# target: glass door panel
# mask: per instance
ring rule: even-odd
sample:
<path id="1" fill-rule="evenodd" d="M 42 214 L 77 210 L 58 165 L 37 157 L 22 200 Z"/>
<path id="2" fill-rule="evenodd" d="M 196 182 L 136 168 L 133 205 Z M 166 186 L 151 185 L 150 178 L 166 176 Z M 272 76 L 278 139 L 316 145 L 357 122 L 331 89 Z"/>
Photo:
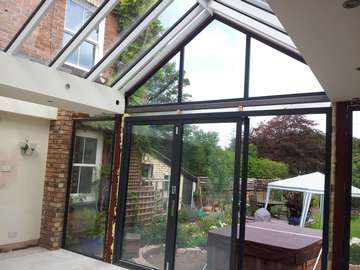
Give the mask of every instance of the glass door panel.
<path id="1" fill-rule="evenodd" d="M 153 268 L 160 269 L 164 269 L 168 205 L 172 159 L 173 135 L 174 125 L 134 125 L 131 131 L 131 141 L 127 182 L 127 189 L 126 206 L 123 235 L 122 240 L 122 252 L 121 259 L 126 261 Z"/>
<path id="2" fill-rule="evenodd" d="M 69 197 L 66 222 L 66 231 L 64 247 L 69 250 L 100 259 L 104 258 L 104 249 L 108 215 L 112 165 L 114 142 L 115 119 L 107 120 L 75 120 L 75 135 L 73 143 L 73 154 L 69 187 Z"/>
<path id="3" fill-rule="evenodd" d="M 212 123 L 210 124 L 187 124 L 183 126 L 183 139 L 181 169 L 179 188 L 179 200 L 176 239 L 175 270 L 204 270 L 229 269 L 231 243 L 232 209 L 235 151 L 236 123 Z"/>

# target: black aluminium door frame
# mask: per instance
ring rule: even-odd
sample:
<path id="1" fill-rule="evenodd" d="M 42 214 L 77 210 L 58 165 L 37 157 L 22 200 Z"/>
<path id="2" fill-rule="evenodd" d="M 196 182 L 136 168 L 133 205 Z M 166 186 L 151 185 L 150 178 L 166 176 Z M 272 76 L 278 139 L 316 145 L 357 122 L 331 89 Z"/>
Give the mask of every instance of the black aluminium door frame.
<path id="1" fill-rule="evenodd" d="M 165 253 L 164 269 L 169 270 L 174 269 L 176 245 L 177 219 L 179 199 L 180 181 L 182 156 L 183 128 L 184 124 L 221 123 L 232 123 L 236 124 L 236 146 L 237 144 L 234 163 L 234 180 L 240 178 L 240 163 L 242 132 L 242 117 L 234 119 L 228 119 L 224 118 L 218 119 L 206 119 L 188 122 L 160 121 L 153 121 L 149 120 L 142 123 L 133 123 L 125 120 L 122 162 L 122 167 L 120 177 L 120 190 L 118 198 L 118 202 L 116 227 L 116 231 L 124 231 L 127 194 L 127 187 L 129 168 L 129 157 L 131 150 L 132 130 L 133 126 L 152 125 L 174 125 L 172 148 L 172 164 L 170 182 L 170 194 L 168 204 L 166 243 L 167 247 Z M 113 262 L 121 266 L 128 267 L 132 269 L 154 269 L 121 259 L 123 241 L 121 233 L 116 233 L 114 251 Z M 232 233 L 231 245 L 230 264 L 233 270 L 236 264 L 235 252 L 238 247 L 238 237 Z M 238 218 L 239 200 L 233 200 L 232 221 L 232 232 L 236 232 L 239 220 Z M 239 181 L 234 181 L 233 197 L 237 199 L 239 192 Z M 175 193 L 171 190 L 176 190 Z"/>
<path id="2" fill-rule="evenodd" d="M 343 266 L 344 270 L 348 270 L 350 261 L 350 244 L 351 218 L 351 206 L 352 200 L 351 193 L 353 177 L 353 166 L 352 161 L 348 165 L 347 170 L 349 170 L 350 179 L 347 184 L 345 188 L 345 194 L 346 198 L 345 207 L 345 221 L 346 223 L 344 235 L 344 240 L 345 238 L 343 249 L 344 247 L 344 255 L 345 257 Z M 348 131 L 347 146 L 351 161 L 353 160 L 353 141 L 354 135 L 353 137 L 354 131 L 353 123 L 354 117 L 354 112 L 360 112 L 360 105 L 356 104 L 352 105 L 350 104 L 347 110 L 348 117 L 348 121 L 347 125 Z"/>
<path id="3" fill-rule="evenodd" d="M 246 157 L 249 141 L 249 117 L 260 116 L 297 115 L 321 114 L 326 115 L 326 119 L 325 168 L 324 212 L 323 236 L 322 241 L 322 260 L 321 269 L 326 270 L 328 265 L 329 229 L 330 183 L 331 147 L 332 119 L 332 111 L 331 107 L 319 107 L 315 108 L 283 109 L 229 112 L 211 113 L 181 114 L 148 116 L 130 116 L 124 119 L 124 134 L 123 149 L 120 179 L 120 189 L 118 199 L 116 230 L 118 232 L 115 237 L 113 263 L 129 267 L 133 269 L 152 269 L 122 261 L 121 259 L 121 233 L 123 227 L 125 215 L 126 193 L 126 181 L 129 163 L 128 157 L 131 143 L 131 128 L 135 125 L 159 125 L 172 124 L 176 126 L 181 126 L 185 124 L 189 124 L 238 122 L 243 119 L 245 130 L 236 130 L 237 144 L 239 139 L 243 149 L 242 154 Z M 243 254 L 244 250 L 243 246 L 245 234 L 240 232 L 240 234 L 235 241 L 239 241 L 236 245 L 237 253 L 234 258 L 230 258 L 236 263 L 231 262 L 232 269 L 242 269 L 242 260 L 238 254 Z M 243 171 L 244 180 L 241 185 L 245 186 L 247 177 L 246 173 L 248 165 L 247 160 L 242 159 L 242 168 L 240 168 L 240 161 L 235 164 L 239 171 Z M 245 219 L 241 219 L 241 214 L 246 211 L 240 207 L 238 213 L 240 216 L 240 228 L 244 226 Z M 242 203 L 246 198 L 246 190 L 242 189 L 240 197 Z M 240 159 L 241 151 L 240 146 L 236 151 L 240 153 L 234 155 Z M 242 132 L 244 133 L 244 139 L 242 135 L 237 135 Z M 238 177 L 235 172 L 234 177 Z M 247 145 L 243 145 L 244 141 Z"/>

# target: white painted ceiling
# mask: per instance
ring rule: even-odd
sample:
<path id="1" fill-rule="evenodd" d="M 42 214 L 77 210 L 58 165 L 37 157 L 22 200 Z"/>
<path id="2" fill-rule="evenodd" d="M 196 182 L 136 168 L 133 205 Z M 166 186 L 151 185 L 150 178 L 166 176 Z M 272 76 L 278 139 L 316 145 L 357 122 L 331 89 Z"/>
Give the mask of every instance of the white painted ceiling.
<path id="1" fill-rule="evenodd" d="M 360 7 L 352 9 L 344 9 L 342 5 L 344 1 L 332 0 L 267 0 L 273 10 L 293 40 L 295 44 L 315 74 L 322 85 L 331 101 L 343 101 L 350 100 L 354 98 L 360 98 L 360 71 L 355 69 L 360 67 Z"/>

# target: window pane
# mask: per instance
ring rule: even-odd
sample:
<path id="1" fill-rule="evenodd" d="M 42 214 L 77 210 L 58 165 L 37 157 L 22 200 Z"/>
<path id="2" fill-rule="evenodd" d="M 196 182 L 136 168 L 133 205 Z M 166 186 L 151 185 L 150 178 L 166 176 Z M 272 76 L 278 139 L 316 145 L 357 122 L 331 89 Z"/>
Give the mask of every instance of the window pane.
<path id="1" fill-rule="evenodd" d="M 182 174 L 180 182 L 179 211 L 178 211 L 175 266 L 176 270 L 190 269 L 195 270 L 211 269 L 216 270 L 230 270 L 229 264 L 230 260 L 230 237 L 232 225 L 232 206 L 234 175 L 235 150 L 234 145 L 236 129 L 236 123 L 215 123 L 211 124 L 198 124 L 184 125 L 184 131 L 182 157 Z M 230 235 L 227 239 L 224 235 Z"/>
<path id="2" fill-rule="evenodd" d="M 66 4 L 65 23 L 65 27 L 75 33 L 80 29 L 83 23 L 84 9 L 85 8 L 81 6 L 71 0 L 67 0 Z"/>
<path id="3" fill-rule="evenodd" d="M 245 50 L 246 36 L 242 33 L 218 21 L 214 21 L 193 40 L 185 47 L 185 74 L 186 82 L 183 91 L 183 101 L 195 101 L 239 98 L 243 97 L 245 67 Z"/>
<path id="4" fill-rule="evenodd" d="M 104 73 L 100 82 L 103 82 L 108 85 L 111 85 L 124 74 L 125 70 L 130 66 L 148 49 L 155 44 L 158 39 L 178 20 L 197 2 L 193 0 L 175 0 L 157 19 L 153 20 L 147 28 L 129 45 Z"/>
<path id="5" fill-rule="evenodd" d="M 79 66 L 89 69 L 93 65 L 95 52 L 95 46 L 92 44 L 88 42 L 83 42 L 81 46 L 80 47 Z"/>
<path id="6" fill-rule="evenodd" d="M 350 270 L 360 268 L 360 111 L 353 111 L 353 143 L 352 170 L 352 190 L 351 209 L 350 232 L 350 246 L 349 251 L 350 259 L 349 257 Z"/>
<path id="7" fill-rule="evenodd" d="M 84 145 L 84 137 L 77 136 L 75 137 L 74 154 L 74 163 L 83 163 L 83 159 Z"/>
<path id="8" fill-rule="evenodd" d="M 244 253 L 244 269 L 256 269 L 257 265 L 266 265 L 266 269 L 300 269 L 305 265 L 307 269 L 321 270 L 321 264 L 323 224 L 328 221 L 323 219 L 325 183 L 326 143 L 326 115 L 288 115 L 257 117 L 250 117 L 250 123 L 251 131 L 248 160 L 248 173 L 246 203 L 246 215 Z M 318 256 L 320 263 L 316 263 Z"/>
<path id="9" fill-rule="evenodd" d="M 20 29 L 28 18 L 33 12 L 36 8 L 41 2 L 41 0 L 31 0 L 33 1 L 25 0 L 1 0 L 0 3 L 0 50 L 5 49 L 9 43 Z"/>
<path id="10" fill-rule="evenodd" d="M 96 162 L 96 156 L 97 150 L 98 140 L 93 138 L 85 138 L 85 147 L 84 158 L 84 162 L 82 163 L 89 164 L 95 164 Z"/>
<path id="11" fill-rule="evenodd" d="M 122 241 L 122 257 L 121 259 L 145 265 L 152 268 L 164 269 L 164 253 L 165 249 L 167 220 L 169 193 L 169 179 L 165 179 L 165 175 L 171 175 L 173 131 L 174 127 L 171 125 L 147 125 L 145 126 L 134 126 L 132 130 L 132 141 L 130 153 L 130 163 L 128 177 L 125 223 Z M 152 167 L 152 178 L 142 177 L 146 167 L 148 168 Z"/>
<path id="12" fill-rule="evenodd" d="M 68 59 L 68 63 L 75 65 L 78 65 L 79 50 L 75 50 L 70 56 Z M 63 39 L 63 43 L 66 44 L 72 37 L 72 36 L 66 33 L 64 33 Z"/>
<path id="13" fill-rule="evenodd" d="M 81 167 L 80 170 L 79 188 L 78 193 L 91 193 L 92 183 L 95 179 L 94 178 L 96 171 L 95 173 L 95 168 L 91 167 Z"/>
<path id="14" fill-rule="evenodd" d="M 178 98 L 178 91 L 179 69 L 180 55 L 178 54 L 161 68 L 143 85 L 132 95 L 128 99 L 129 105 L 140 105 L 157 104 L 161 104 L 176 103 Z M 188 81 L 186 78 L 186 84 Z"/>
<path id="15" fill-rule="evenodd" d="M 250 82 L 250 96 L 262 96 L 277 95 L 316 92 L 323 91 L 323 89 L 318 81 L 308 66 L 254 39 L 251 39 L 251 45 Z"/>
<path id="16" fill-rule="evenodd" d="M 98 144 L 91 143 L 96 139 L 90 139 L 86 142 L 87 148 L 92 149 L 91 152 L 98 152 L 100 163 L 93 167 L 81 166 L 76 165 L 72 167 L 72 174 L 70 186 L 71 190 L 67 212 L 67 228 L 64 246 L 67 249 L 101 259 L 103 258 L 104 240 L 106 232 L 106 219 L 108 214 L 109 196 L 111 177 L 113 151 L 114 121 L 110 120 L 108 121 L 76 121 L 75 132 L 78 134 L 91 133 L 98 136 L 99 140 Z M 80 152 L 77 146 L 79 141 L 84 141 L 83 137 L 77 136 L 74 145 L 74 159 L 77 155 L 76 152 Z M 89 154 L 89 156 L 94 156 L 94 154 Z"/>

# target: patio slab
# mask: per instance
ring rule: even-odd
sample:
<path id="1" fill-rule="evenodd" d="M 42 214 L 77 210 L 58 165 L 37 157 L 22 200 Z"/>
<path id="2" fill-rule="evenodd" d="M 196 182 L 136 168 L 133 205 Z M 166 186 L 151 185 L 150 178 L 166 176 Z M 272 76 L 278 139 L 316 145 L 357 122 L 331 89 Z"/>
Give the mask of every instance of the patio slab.
<path id="1" fill-rule="evenodd" d="M 127 270 L 124 268 L 116 266 L 110 264 L 65 250 L 62 249 L 54 251 L 50 251 L 39 247 L 35 247 L 22 250 L 14 251 L 15 252 L 0 253 L 0 260 L 1 270 Z"/>

